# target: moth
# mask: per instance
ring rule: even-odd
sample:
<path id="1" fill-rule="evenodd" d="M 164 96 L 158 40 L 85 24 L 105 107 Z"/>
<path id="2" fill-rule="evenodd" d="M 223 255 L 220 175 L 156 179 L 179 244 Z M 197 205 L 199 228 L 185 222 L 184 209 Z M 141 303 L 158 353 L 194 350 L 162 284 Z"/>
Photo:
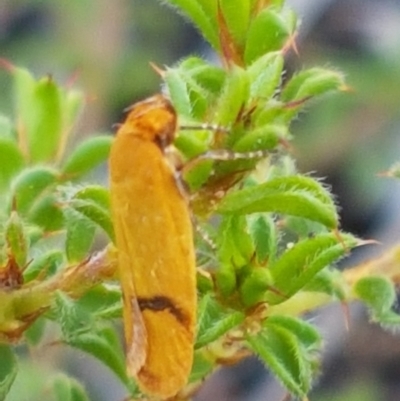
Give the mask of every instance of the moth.
<path id="1" fill-rule="evenodd" d="M 173 142 L 177 128 L 177 114 L 170 102 L 165 96 L 159 94 L 132 105 L 126 120 L 119 128 L 111 150 L 109 161 L 111 205 L 123 298 L 123 312 L 128 374 L 135 378 L 142 392 L 163 399 L 173 396 L 187 383 L 192 366 L 196 319 L 196 273 L 192 223 L 188 204 L 176 178 L 176 173 L 166 154 L 167 149 Z"/>

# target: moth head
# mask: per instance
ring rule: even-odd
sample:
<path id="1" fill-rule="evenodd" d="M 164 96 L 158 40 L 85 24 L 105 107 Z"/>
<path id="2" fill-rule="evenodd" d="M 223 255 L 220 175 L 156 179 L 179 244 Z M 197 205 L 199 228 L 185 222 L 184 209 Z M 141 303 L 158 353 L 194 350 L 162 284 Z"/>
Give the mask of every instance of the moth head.
<path id="1" fill-rule="evenodd" d="M 136 103 L 128 108 L 129 113 L 125 124 L 122 126 L 125 133 L 138 136 L 145 140 L 154 142 L 163 149 L 172 143 L 174 139 L 177 126 L 177 117 L 176 112 L 171 103 L 163 94 L 158 94 L 143 101 Z"/>

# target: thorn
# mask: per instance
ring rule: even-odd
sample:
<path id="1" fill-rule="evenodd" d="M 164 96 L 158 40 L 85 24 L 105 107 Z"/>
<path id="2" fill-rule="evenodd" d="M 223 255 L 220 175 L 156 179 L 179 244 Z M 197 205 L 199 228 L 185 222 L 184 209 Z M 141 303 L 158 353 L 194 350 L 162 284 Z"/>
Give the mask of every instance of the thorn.
<path id="1" fill-rule="evenodd" d="M 344 319 L 345 327 L 346 331 L 349 332 L 350 328 L 350 312 L 348 303 L 343 301 L 342 303 L 341 301 L 341 305 L 345 320 Z"/>
<path id="2" fill-rule="evenodd" d="M 242 55 L 230 32 L 224 15 L 221 7 L 221 3 L 219 0 L 217 3 L 217 21 L 218 27 L 219 43 L 221 48 L 222 54 L 222 61 L 225 69 L 228 69 L 234 64 L 241 66 L 243 65 Z"/>
<path id="3" fill-rule="evenodd" d="M 13 73 L 16 67 L 8 60 L 4 58 L 0 58 L 0 67 L 7 71 L 8 72 Z"/>
<path id="4" fill-rule="evenodd" d="M 73 87 L 73 86 L 77 81 L 81 74 L 81 70 L 80 69 L 76 69 L 73 72 L 68 78 L 66 82 L 66 87 L 69 88 Z"/>
<path id="5" fill-rule="evenodd" d="M 287 139 L 283 138 L 279 138 L 278 143 L 288 152 L 292 154 L 295 152 L 295 149 L 293 145 Z"/>
<path id="6" fill-rule="evenodd" d="M 154 63 L 153 62 L 149 62 L 150 67 L 162 78 L 164 78 L 165 74 L 165 70 L 162 69 Z"/>
<path id="7" fill-rule="evenodd" d="M 298 37 L 298 32 L 295 32 L 289 36 L 288 39 L 284 45 L 282 50 L 284 55 L 286 53 L 287 53 L 288 50 L 293 50 L 297 57 L 300 57 L 296 41 L 297 35 Z"/>
<path id="8" fill-rule="evenodd" d="M 359 240 L 359 243 L 358 241 L 357 246 L 372 245 L 382 245 L 382 242 L 374 239 L 367 239 L 365 240 Z"/>
<path id="9" fill-rule="evenodd" d="M 15 194 L 12 199 L 12 203 L 11 208 L 13 212 L 16 212 L 17 210 L 17 200 Z"/>
<path id="10" fill-rule="evenodd" d="M 333 233 L 339 242 L 340 242 L 344 249 L 346 254 L 349 254 L 350 252 L 349 248 L 348 247 L 345 243 L 341 234 L 338 228 L 339 227 L 337 227 L 333 229 Z"/>
<path id="11" fill-rule="evenodd" d="M 282 401 L 290 401 L 290 400 L 292 397 L 290 393 L 288 391 L 283 397 L 281 400 Z M 303 399 L 302 401 L 307 401 Z"/>
<path id="12" fill-rule="evenodd" d="M 298 107 L 299 106 L 303 104 L 308 101 L 308 100 L 312 98 L 312 96 L 306 96 L 304 98 L 289 102 L 285 103 L 285 108 L 289 109 Z"/>

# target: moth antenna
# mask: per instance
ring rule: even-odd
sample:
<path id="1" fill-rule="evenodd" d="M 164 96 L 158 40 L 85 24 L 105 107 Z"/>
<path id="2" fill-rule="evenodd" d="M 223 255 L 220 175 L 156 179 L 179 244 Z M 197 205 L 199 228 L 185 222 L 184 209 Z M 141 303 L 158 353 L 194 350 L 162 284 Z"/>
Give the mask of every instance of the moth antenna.
<path id="1" fill-rule="evenodd" d="M 261 159 L 266 157 L 270 155 L 272 151 L 266 150 L 260 150 L 245 152 L 237 152 L 225 149 L 216 149 L 201 154 L 188 161 L 182 168 L 180 172 L 182 175 L 189 171 L 200 162 L 204 160 L 227 161 L 233 160 L 254 159 Z"/>
<path id="2" fill-rule="evenodd" d="M 217 131 L 227 133 L 229 133 L 231 129 L 228 127 L 224 127 L 217 124 L 213 124 L 203 123 L 205 124 L 195 125 L 181 125 L 178 130 L 184 130 L 188 131 L 193 130 L 202 130 Z"/>
<path id="3" fill-rule="evenodd" d="M 195 229 L 197 233 L 213 252 L 214 252 L 218 249 L 217 248 L 216 244 L 210 236 L 208 232 L 201 226 L 199 224 L 197 220 L 193 217 L 192 218 L 192 219 Z"/>

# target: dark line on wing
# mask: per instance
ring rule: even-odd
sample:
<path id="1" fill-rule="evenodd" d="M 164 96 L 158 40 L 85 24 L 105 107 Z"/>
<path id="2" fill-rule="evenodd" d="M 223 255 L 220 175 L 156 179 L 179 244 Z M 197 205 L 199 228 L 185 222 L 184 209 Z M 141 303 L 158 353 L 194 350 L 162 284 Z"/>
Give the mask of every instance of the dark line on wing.
<path id="1" fill-rule="evenodd" d="M 147 309 L 156 312 L 162 311 L 166 310 L 174 316 L 183 326 L 188 327 L 189 325 L 189 319 L 186 313 L 176 306 L 173 301 L 169 298 L 165 296 L 156 296 L 148 298 L 139 297 L 137 298 L 140 310 L 143 311 Z"/>

